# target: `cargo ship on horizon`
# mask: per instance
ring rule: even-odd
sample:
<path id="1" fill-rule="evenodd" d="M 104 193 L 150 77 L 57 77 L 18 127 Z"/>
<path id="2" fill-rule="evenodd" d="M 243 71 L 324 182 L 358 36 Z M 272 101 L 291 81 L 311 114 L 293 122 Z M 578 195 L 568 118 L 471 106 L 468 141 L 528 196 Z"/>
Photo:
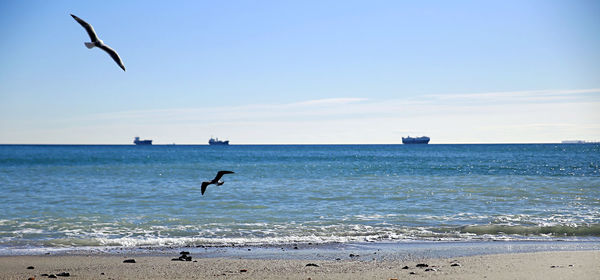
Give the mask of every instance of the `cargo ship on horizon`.
<path id="1" fill-rule="evenodd" d="M 132 142 L 136 145 L 152 145 L 152 140 L 140 140 L 140 137 L 135 137 L 134 141 Z"/>
<path id="2" fill-rule="evenodd" d="M 408 136 L 406 137 L 402 137 L 402 143 L 405 144 L 428 144 L 430 140 L 430 138 L 426 136 L 418 137 L 412 137 Z"/>
<path id="3" fill-rule="evenodd" d="M 229 140 L 227 140 L 223 141 L 218 139 L 219 138 L 213 138 L 211 137 L 208 143 L 210 144 L 208 145 L 229 145 Z"/>

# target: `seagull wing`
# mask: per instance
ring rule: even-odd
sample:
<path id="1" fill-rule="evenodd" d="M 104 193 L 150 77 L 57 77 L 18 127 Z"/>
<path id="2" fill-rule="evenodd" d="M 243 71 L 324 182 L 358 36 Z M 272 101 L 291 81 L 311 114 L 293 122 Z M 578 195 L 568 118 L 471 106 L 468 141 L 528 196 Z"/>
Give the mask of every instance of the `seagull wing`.
<path id="1" fill-rule="evenodd" d="M 217 182 L 221 179 L 223 175 L 227 174 L 231 174 L 235 172 L 231 171 L 218 171 L 217 175 L 216 176 L 213 180 L 213 182 Z"/>
<path id="2" fill-rule="evenodd" d="M 206 182 L 202 182 L 201 189 L 201 194 L 203 195 L 207 188 L 207 186 L 211 183 L 204 181 Z"/>
<path id="3" fill-rule="evenodd" d="M 76 16 L 72 14 L 70 15 L 81 25 L 82 25 L 87 32 L 92 42 L 97 42 L 98 40 L 98 38 L 92 26 L 83 20 Z"/>
<path id="4" fill-rule="evenodd" d="M 121 59 L 115 50 L 104 44 L 100 44 L 100 48 L 109 54 L 118 65 L 125 71 L 126 71 L 122 61 Z"/>

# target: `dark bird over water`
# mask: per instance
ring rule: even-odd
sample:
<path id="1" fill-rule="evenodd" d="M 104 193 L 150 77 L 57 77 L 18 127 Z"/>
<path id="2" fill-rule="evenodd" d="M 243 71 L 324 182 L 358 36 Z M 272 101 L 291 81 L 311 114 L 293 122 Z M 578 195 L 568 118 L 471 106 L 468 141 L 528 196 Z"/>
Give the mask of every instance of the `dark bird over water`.
<path id="1" fill-rule="evenodd" d="M 212 181 L 206 181 L 202 182 L 201 189 L 201 194 L 203 195 L 206 190 L 208 185 L 213 184 L 215 184 L 219 186 L 224 184 L 224 181 L 220 181 L 223 175 L 228 174 L 232 174 L 235 172 L 231 171 L 218 171 L 217 175 L 215 177 Z"/>
<path id="2" fill-rule="evenodd" d="M 108 53 L 119 66 L 125 71 L 125 67 L 121 59 L 115 50 L 104 44 L 103 41 L 98 38 L 92 26 L 86 22 L 75 15 L 71 14 L 72 17 L 81 25 L 82 25 L 87 32 L 92 42 L 84 42 L 85 46 L 89 49 L 94 48 L 92 47 L 97 47 L 103 50 Z"/>

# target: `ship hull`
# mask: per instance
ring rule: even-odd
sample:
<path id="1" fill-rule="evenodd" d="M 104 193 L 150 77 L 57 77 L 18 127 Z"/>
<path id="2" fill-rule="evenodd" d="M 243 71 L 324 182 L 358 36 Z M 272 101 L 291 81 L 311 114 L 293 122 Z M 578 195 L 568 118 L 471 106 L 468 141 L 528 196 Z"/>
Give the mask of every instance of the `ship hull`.
<path id="1" fill-rule="evenodd" d="M 152 140 L 140 140 L 140 138 L 139 137 L 135 137 L 134 141 L 132 142 L 136 145 L 152 145 Z"/>
<path id="2" fill-rule="evenodd" d="M 229 140 L 221 141 L 223 140 L 218 140 L 218 138 L 216 139 L 211 138 L 208 143 L 210 144 L 208 145 L 215 145 L 222 146 L 229 145 Z"/>
<path id="3" fill-rule="evenodd" d="M 402 138 L 402 143 L 405 144 L 428 144 L 431 138 L 423 136 L 425 137 L 419 137 L 415 138 L 411 137 Z"/>

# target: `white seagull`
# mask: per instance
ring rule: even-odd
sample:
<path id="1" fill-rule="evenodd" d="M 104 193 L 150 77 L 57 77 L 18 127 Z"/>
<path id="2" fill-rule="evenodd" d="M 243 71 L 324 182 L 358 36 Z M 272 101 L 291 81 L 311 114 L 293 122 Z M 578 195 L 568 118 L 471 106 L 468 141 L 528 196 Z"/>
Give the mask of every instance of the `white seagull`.
<path id="1" fill-rule="evenodd" d="M 71 15 L 87 32 L 92 42 L 84 42 L 85 46 L 89 49 L 94 48 L 92 47 L 97 47 L 103 50 L 108 53 L 119 66 L 125 71 L 125 67 L 122 61 L 117 52 L 108 46 L 101 40 L 97 36 L 92 26 L 86 22 L 75 15 L 71 14 Z"/>

